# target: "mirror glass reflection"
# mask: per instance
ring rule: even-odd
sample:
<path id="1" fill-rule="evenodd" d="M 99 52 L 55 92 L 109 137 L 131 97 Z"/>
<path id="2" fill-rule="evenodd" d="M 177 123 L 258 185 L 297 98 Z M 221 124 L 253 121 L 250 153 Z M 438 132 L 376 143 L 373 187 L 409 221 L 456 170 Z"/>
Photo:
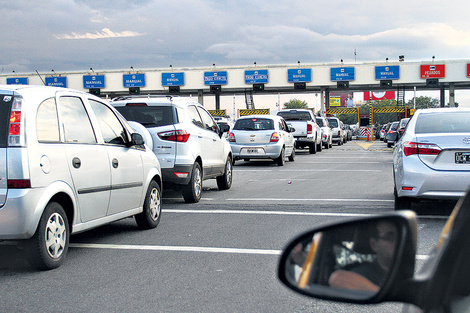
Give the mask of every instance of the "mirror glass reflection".
<path id="1" fill-rule="evenodd" d="M 398 226 L 391 220 L 382 219 L 373 221 L 340 225 L 333 228 L 298 238 L 292 247 L 285 265 L 287 279 L 295 286 L 302 289 L 308 289 L 314 286 L 322 286 L 339 290 L 356 291 L 368 296 L 376 294 L 387 278 L 394 261 L 398 243 Z"/>

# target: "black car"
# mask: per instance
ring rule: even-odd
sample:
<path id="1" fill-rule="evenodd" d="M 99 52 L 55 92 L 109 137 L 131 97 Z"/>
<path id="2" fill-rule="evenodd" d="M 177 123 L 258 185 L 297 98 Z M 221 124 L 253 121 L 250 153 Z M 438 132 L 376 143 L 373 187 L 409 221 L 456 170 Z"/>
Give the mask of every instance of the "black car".
<path id="1" fill-rule="evenodd" d="M 398 128 L 399 122 L 397 121 L 398 122 L 393 122 L 390 126 L 390 127 L 386 133 L 385 137 L 386 139 L 387 147 L 391 148 L 393 144 L 397 141 L 398 141 Z"/>

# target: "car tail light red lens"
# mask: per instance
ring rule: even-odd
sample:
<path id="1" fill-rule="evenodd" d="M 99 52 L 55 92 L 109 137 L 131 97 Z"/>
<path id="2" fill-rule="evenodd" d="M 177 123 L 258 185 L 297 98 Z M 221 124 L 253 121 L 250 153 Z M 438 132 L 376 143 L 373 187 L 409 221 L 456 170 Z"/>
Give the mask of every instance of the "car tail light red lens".
<path id="1" fill-rule="evenodd" d="M 313 126 L 311 124 L 307 124 L 307 134 L 312 134 L 313 132 Z"/>
<path id="2" fill-rule="evenodd" d="M 10 120 L 9 135 L 20 135 L 21 117 L 21 111 L 12 111 L 10 116 Z"/>
<path id="3" fill-rule="evenodd" d="M 440 147 L 435 144 L 429 143 L 406 142 L 405 141 L 403 151 L 404 149 L 404 154 L 407 156 L 416 154 L 421 155 L 438 155 L 442 150 Z"/>
<path id="4" fill-rule="evenodd" d="M 8 180 L 8 188 L 14 189 L 18 189 L 31 188 L 31 183 L 29 179 L 16 179 L 12 180 Z"/>
<path id="5" fill-rule="evenodd" d="M 234 133 L 231 132 L 229 133 L 227 138 L 229 142 L 236 142 L 236 138 L 234 134 Z"/>
<path id="6" fill-rule="evenodd" d="M 276 132 L 275 132 L 271 135 L 270 142 L 278 142 L 279 140 L 279 134 Z"/>
<path id="7" fill-rule="evenodd" d="M 176 131 L 172 131 L 162 132 L 158 133 L 158 136 L 163 140 L 179 142 L 187 142 L 190 136 L 190 134 L 185 130 L 174 130 Z"/>

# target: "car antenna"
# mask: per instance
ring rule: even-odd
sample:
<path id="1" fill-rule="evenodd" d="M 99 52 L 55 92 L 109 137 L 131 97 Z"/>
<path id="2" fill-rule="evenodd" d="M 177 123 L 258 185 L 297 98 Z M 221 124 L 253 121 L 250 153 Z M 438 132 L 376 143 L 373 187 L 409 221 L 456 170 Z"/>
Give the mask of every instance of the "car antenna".
<path id="1" fill-rule="evenodd" d="M 40 78 L 44 85 L 46 86 L 46 83 L 45 82 L 37 70 L 35 70 L 37 74 Z"/>

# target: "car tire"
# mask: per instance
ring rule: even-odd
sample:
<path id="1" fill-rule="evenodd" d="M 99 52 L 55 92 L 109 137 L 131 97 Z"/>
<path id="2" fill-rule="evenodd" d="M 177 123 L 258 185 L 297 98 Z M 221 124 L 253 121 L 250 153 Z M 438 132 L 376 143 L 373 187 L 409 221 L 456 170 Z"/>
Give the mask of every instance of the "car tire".
<path id="1" fill-rule="evenodd" d="M 396 192 L 396 187 L 394 187 L 394 209 L 395 211 L 402 210 L 410 210 L 411 206 L 411 199 L 410 199 L 407 197 L 398 197 L 397 190 Z"/>
<path id="2" fill-rule="evenodd" d="M 292 150 L 291 154 L 288 159 L 292 162 L 295 161 L 295 147 L 293 147 Z"/>
<path id="3" fill-rule="evenodd" d="M 326 144 L 325 142 L 324 149 L 329 149 L 329 143 L 327 142 Z"/>
<path id="4" fill-rule="evenodd" d="M 156 181 L 151 181 L 148 188 L 145 199 L 143 207 L 143 211 L 135 216 L 135 220 L 137 224 L 140 229 L 150 229 L 154 228 L 159 224 L 161 217 L 161 206 L 162 202 L 161 191 L 160 187 Z"/>
<path id="5" fill-rule="evenodd" d="M 323 148 L 321 141 L 319 145 L 317 145 L 317 151 L 320 152 L 322 151 L 322 146 Z"/>
<path id="6" fill-rule="evenodd" d="M 216 179 L 217 185 L 219 190 L 227 190 L 231 188 L 232 182 L 232 173 L 233 175 L 232 168 L 232 161 L 230 157 L 231 156 L 228 156 L 225 165 L 224 174 L 220 176 L 216 177 Z"/>
<path id="7" fill-rule="evenodd" d="M 309 146 L 309 153 L 312 154 L 316 154 L 317 152 L 317 147 L 316 143 L 313 143 L 313 144 Z"/>
<path id="8" fill-rule="evenodd" d="M 49 270 L 59 267 L 63 262 L 68 250 L 70 233 L 69 223 L 63 207 L 58 202 L 50 202 L 46 207 L 40 219 L 35 234 L 26 243 L 26 257 L 29 264 L 33 267 L 40 270 Z"/>
<path id="9" fill-rule="evenodd" d="M 199 163 L 195 162 L 192 170 L 190 182 L 186 185 L 182 185 L 182 194 L 184 199 L 186 203 L 197 203 L 201 199 L 202 189 L 202 172 L 201 167 Z"/>
<path id="10" fill-rule="evenodd" d="M 390 148 L 392 147 L 393 142 L 387 142 L 387 147 Z"/>
<path id="11" fill-rule="evenodd" d="M 277 165 L 280 166 L 284 166 L 285 162 L 285 150 L 284 146 L 281 150 L 280 154 L 278 158 L 276 158 Z"/>

